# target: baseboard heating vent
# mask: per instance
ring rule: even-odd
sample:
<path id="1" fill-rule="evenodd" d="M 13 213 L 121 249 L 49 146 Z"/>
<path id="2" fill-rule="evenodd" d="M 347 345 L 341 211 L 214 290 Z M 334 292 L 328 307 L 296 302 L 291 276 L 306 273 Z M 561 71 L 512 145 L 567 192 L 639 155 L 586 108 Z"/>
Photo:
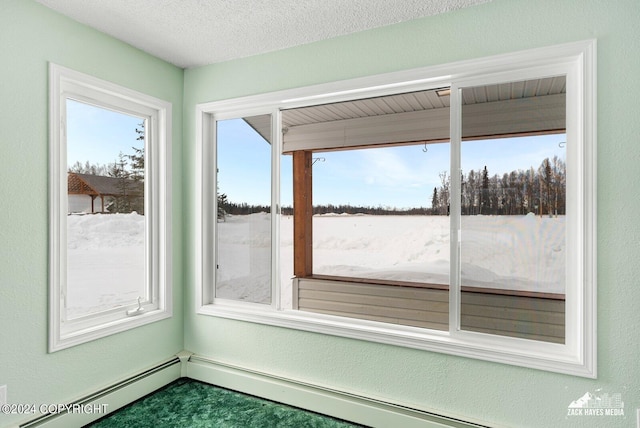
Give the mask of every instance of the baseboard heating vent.
<path id="1" fill-rule="evenodd" d="M 86 405 L 106 397 L 109 395 L 115 394 L 124 389 L 156 374 L 172 366 L 180 364 L 180 359 L 176 356 L 168 360 L 135 375 L 122 380 L 102 389 L 72 402 L 68 403 L 70 407 L 75 405 L 82 406 Z M 50 413 L 45 413 L 18 426 L 21 428 L 41 427 L 39 426 L 47 425 L 55 419 L 65 417 L 67 412 L 62 412 L 54 414 Z M 109 411 L 114 411 L 118 409 L 109 407 Z M 179 369 L 176 378 L 179 378 Z M 98 418 L 104 416 L 99 414 Z M 153 392 L 149 390 L 147 393 Z"/>
<path id="2" fill-rule="evenodd" d="M 413 408 L 400 404 L 364 396 L 351 392 L 343 391 L 250 369 L 196 355 L 192 355 L 187 364 L 187 377 L 207 383 L 301 408 L 368 426 L 434 427 L 445 428 L 491 428 L 479 421 L 475 422 L 452 416 Z"/>

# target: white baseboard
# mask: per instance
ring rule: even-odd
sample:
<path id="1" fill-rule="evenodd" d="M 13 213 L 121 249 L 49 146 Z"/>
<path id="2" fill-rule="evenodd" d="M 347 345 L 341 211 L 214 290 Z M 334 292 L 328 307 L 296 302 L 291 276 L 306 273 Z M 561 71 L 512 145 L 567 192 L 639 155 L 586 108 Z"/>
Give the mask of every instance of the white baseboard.
<path id="1" fill-rule="evenodd" d="M 368 398 L 315 385 L 308 384 L 289 379 L 285 379 L 212 360 L 193 354 L 187 363 L 187 377 L 214 385 L 297 407 L 363 425 L 374 427 L 433 428 L 477 428 L 486 426 L 479 423 L 469 422 L 450 417 L 409 408 L 400 405 Z"/>
<path id="2" fill-rule="evenodd" d="M 20 424 L 18 428 L 58 428 L 81 427 L 105 416 L 145 396 L 180 378 L 185 377 L 255 396 L 367 426 L 374 427 L 431 428 L 486 428 L 487 426 L 477 422 L 466 421 L 449 416 L 432 413 L 329 388 L 274 376 L 202 357 L 184 351 L 175 356 L 140 373 L 117 382 L 107 387 L 69 403 L 78 406 L 103 406 L 104 412 L 69 412 L 65 411 L 41 414 Z"/>
<path id="3" fill-rule="evenodd" d="M 68 403 L 70 411 L 51 409 L 53 412 L 41 414 L 35 418 L 30 419 L 19 425 L 19 428 L 59 428 L 80 427 L 101 418 L 142 397 L 149 394 L 181 377 L 181 369 L 183 365 L 179 357 L 175 356 L 135 375 L 119 381 L 93 393 Z"/>

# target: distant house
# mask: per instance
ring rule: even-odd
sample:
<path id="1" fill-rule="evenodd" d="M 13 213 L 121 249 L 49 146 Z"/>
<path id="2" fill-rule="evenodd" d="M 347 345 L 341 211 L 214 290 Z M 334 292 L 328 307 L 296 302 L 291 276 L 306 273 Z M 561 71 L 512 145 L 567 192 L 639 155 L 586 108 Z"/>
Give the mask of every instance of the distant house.
<path id="1" fill-rule="evenodd" d="M 144 206 L 144 182 L 112 177 L 68 172 L 68 213 L 105 213 L 110 212 L 109 207 L 120 198 L 126 200 L 133 209 L 141 212 Z M 95 199 L 99 199 L 98 203 Z"/>

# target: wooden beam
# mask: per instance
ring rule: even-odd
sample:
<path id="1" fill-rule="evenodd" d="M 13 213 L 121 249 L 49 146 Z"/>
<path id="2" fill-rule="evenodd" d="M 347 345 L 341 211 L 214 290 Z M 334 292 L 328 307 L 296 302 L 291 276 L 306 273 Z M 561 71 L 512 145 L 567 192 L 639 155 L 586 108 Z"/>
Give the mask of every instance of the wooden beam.
<path id="1" fill-rule="evenodd" d="M 294 275 L 297 277 L 306 277 L 312 275 L 312 226 L 313 212 L 312 189 L 312 151 L 297 151 L 293 153 L 293 199 L 294 221 Z"/>

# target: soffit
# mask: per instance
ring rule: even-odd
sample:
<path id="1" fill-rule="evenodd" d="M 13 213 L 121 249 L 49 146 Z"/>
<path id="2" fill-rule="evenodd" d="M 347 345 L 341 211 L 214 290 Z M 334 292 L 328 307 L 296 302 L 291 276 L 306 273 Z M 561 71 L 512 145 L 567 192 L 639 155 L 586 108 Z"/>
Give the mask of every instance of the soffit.
<path id="1" fill-rule="evenodd" d="M 315 123 L 319 123 L 350 119 L 445 108 L 450 107 L 450 96 L 437 96 L 437 89 L 415 92 L 336 103 L 298 108 L 283 111 L 282 118 L 283 127 L 288 128 Z M 566 80 L 564 76 L 558 76 L 532 80 L 491 85 L 466 89 L 463 92 L 463 105 L 467 105 L 561 94 L 566 93 Z"/>

